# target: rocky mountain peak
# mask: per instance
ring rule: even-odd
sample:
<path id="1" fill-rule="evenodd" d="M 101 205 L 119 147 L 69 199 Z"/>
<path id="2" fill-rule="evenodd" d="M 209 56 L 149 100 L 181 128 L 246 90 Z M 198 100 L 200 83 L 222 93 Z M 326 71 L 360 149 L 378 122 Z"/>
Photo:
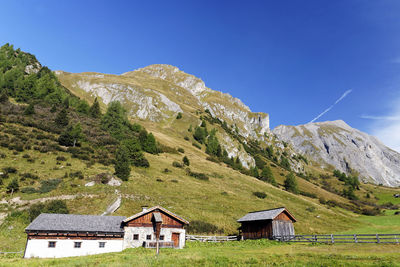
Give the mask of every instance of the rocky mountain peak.
<path id="1" fill-rule="evenodd" d="M 342 120 L 337 121 L 312 123 L 296 126 L 287 126 L 281 125 L 275 128 L 272 132 L 279 138 L 291 144 L 295 150 L 299 153 L 307 155 L 317 162 L 321 163 L 323 168 L 330 165 L 343 172 L 349 173 L 356 170 L 362 180 L 389 186 L 400 186 L 400 154 L 387 147 L 374 137 L 360 131 L 351 127 Z"/>

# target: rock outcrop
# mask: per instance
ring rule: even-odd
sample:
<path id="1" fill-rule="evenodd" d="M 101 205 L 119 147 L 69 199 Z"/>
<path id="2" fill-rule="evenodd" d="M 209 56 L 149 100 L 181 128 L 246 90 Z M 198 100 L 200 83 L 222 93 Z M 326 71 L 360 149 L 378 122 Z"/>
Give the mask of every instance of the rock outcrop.
<path id="1" fill-rule="evenodd" d="M 322 167 L 330 165 L 341 171 L 348 173 L 353 170 L 359 173 L 359 176 L 363 181 L 390 186 L 400 186 L 400 154 L 384 145 L 376 138 L 351 127 L 343 121 L 339 120 L 330 122 L 309 123 L 304 125 L 294 126 L 286 126 L 282 125 L 275 128 L 273 132 L 278 138 L 291 144 L 294 150 L 313 159 L 316 162 L 320 163 Z"/>

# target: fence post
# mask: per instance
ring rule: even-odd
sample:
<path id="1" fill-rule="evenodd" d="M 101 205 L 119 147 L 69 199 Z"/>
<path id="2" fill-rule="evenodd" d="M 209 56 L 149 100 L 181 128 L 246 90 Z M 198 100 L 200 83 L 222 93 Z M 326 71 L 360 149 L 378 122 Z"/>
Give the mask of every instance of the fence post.
<path id="1" fill-rule="evenodd" d="M 395 237 L 397 245 L 398 244 L 399 244 L 398 238 L 397 234 Z"/>
<path id="2" fill-rule="evenodd" d="M 331 243 L 334 244 L 334 237 L 332 233 L 331 236 Z"/>
<path id="3" fill-rule="evenodd" d="M 380 243 L 379 234 L 376 234 L 377 243 Z"/>
<path id="4" fill-rule="evenodd" d="M 357 243 L 358 243 L 357 236 L 358 235 L 354 234 L 354 242 Z"/>

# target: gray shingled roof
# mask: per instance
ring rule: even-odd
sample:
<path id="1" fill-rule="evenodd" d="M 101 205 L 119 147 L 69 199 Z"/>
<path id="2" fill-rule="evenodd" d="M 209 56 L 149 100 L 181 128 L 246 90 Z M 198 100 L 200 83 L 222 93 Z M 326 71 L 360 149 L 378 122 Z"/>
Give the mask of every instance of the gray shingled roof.
<path id="1" fill-rule="evenodd" d="M 265 220 L 272 220 L 282 212 L 286 209 L 284 208 L 278 208 L 276 209 L 267 210 L 261 211 L 251 212 L 247 214 L 238 220 L 238 222 L 252 221 Z"/>
<path id="2" fill-rule="evenodd" d="M 80 232 L 104 232 L 123 233 L 123 228 L 121 228 L 121 224 L 126 217 L 120 216 L 105 216 L 83 215 L 61 214 L 50 214 L 42 213 L 24 230 L 29 231 L 57 231 Z"/>

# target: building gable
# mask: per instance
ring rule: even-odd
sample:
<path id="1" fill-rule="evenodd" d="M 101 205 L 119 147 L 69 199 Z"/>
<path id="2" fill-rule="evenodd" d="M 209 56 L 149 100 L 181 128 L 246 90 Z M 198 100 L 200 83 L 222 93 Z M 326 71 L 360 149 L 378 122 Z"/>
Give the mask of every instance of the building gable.
<path id="1" fill-rule="evenodd" d="M 161 227 L 164 228 L 182 228 L 186 224 L 185 223 L 181 221 L 167 213 L 163 210 L 159 209 L 153 209 L 137 216 L 133 218 L 129 218 L 124 221 L 124 225 L 130 227 L 153 227 L 153 219 L 155 213 L 157 217 L 158 216 L 161 215 L 161 220 L 162 222 Z"/>

